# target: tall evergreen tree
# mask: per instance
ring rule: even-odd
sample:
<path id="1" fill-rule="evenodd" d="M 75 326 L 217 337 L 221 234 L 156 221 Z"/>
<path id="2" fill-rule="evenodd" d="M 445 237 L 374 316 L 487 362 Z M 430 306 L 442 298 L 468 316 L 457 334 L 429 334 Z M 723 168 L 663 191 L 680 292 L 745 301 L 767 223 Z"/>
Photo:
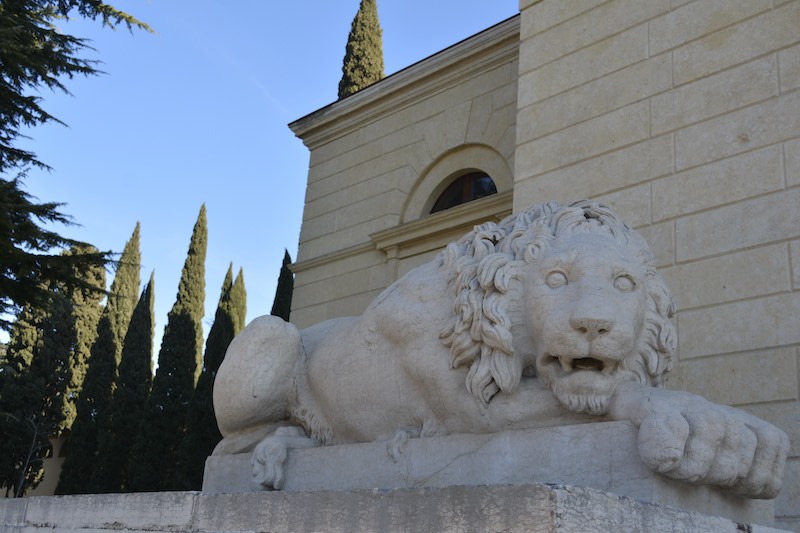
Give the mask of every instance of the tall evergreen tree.
<path id="1" fill-rule="evenodd" d="M 291 263 L 291 258 L 287 250 L 286 250 L 280 271 L 275 294 L 271 315 L 278 316 L 288 322 L 290 317 L 291 307 L 293 292 L 294 277 L 289 267 Z"/>
<path id="2" fill-rule="evenodd" d="M 244 269 L 240 268 L 232 287 L 231 302 L 232 313 L 234 317 L 234 326 L 237 333 L 241 331 L 246 326 L 247 304 L 247 298 L 243 270 Z"/>
<path id="3" fill-rule="evenodd" d="M 71 223 L 71 219 L 60 211 L 59 203 L 35 203 L 23 189 L 22 180 L 29 166 L 46 167 L 33 152 L 20 148 L 18 140 L 25 137 L 22 131 L 47 122 L 61 122 L 41 107 L 43 88 L 68 93 L 64 81 L 79 75 L 98 75 L 97 62 L 81 58 L 82 53 L 91 50 L 90 42 L 63 32 L 63 20 L 72 17 L 98 19 L 105 25 L 114 27 L 120 24 L 150 30 L 147 26 L 133 17 L 99 0 L 7 0 L 0 3 L 0 149 L 0 328 L 11 327 L 4 315 L 14 314 L 27 304 L 45 309 L 53 294 L 48 288 L 57 284 L 69 288 L 80 286 L 85 273 L 93 267 L 105 265 L 109 259 L 109 253 L 66 255 L 51 253 L 54 249 L 71 247 L 82 244 L 43 227 L 42 223 Z"/>
<path id="4" fill-rule="evenodd" d="M 37 438 L 33 404 L 28 402 L 39 393 L 22 376 L 28 372 L 35 352 L 39 351 L 42 340 L 43 324 L 48 315 L 46 311 L 26 304 L 19 312 L 11 329 L 5 363 L 0 374 L 0 487 L 6 487 L 6 496 L 14 496 L 24 491 L 24 481 L 28 476 L 28 483 L 34 485 L 39 472 L 29 474 L 25 457 L 29 450 L 41 444 L 41 440 Z M 51 427 L 41 428 L 43 432 L 49 434 Z"/>
<path id="5" fill-rule="evenodd" d="M 361 0 L 359 9 L 353 20 L 346 47 L 338 93 L 339 99 L 344 98 L 371 84 L 381 80 L 384 76 L 384 64 L 382 44 L 382 31 L 378 17 L 377 0 Z"/>
<path id="6" fill-rule="evenodd" d="M 92 347 L 82 391 L 77 400 L 77 413 L 71 434 L 65 444 L 66 456 L 56 490 L 56 494 L 72 494 L 88 492 L 97 453 L 98 416 L 108 408 L 113 391 L 124 338 L 136 303 L 140 281 L 140 226 L 137 222 L 131 237 L 127 242 L 121 255 L 107 301 L 97 328 L 97 338 Z"/>
<path id="7" fill-rule="evenodd" d="M 83 388 L 91 351 L 97 338 L 98 324 L 103 311 L 101 304 L 103 297 L 103 292 L 89 288 L 73 287 L 68 290 L 75 333 L 74 346 L 71 361 L 70 380 L 64 400 L 65 417 L 62 430 L 70 430 L 76 417 L 77 409 L 77 400 Z M 106 272 L 103 267 L 96 265 L 85 271 L 85 281 L 92 286 L 105 289 L 106 279 Z M 80 246 L 69 253 L 94 253 L 97 251 L 92 247 Z"/>
<path id="8" fill-rule="evenodd" d="M 51 452 L 50 438 L 59 436 L 68 428 L 75 414 L 74 399 L 80 390 L 83 367 L 93 336 L 87 329 L 95 326 L 99 312 L 99 295 L 105 280 L 104 270 L 90 271 L 91 277 L 82 281 L 95 288 L 83 290 L 56 284 L 50 287 L 53 297 L 46 311 L 29 307 L 23 310 L 13 328 L 8 364 L 0 375 L 0 410 L 3 414 L 0 424 L 0 465 L 0 484 L 11 488 L 13 495 L 20 496 L 38 484 L 43 474 L 43 461 Z M 83 252 L 94 253 L 94 249 L 81 247 L 63 253 L 75 256 Z"/>
<path id="9" fill-rule="evenodd" d="M 214 321 L 207 339 L 203 363 L 203 369 L 194 392 L 187 415 L 186 434 L 180 449 L 179 460 L 176 472 L 175 486 L 187 490 L 199 490 L 202 486 L 202 479 L 205 461 L 221 438 L 214 414 L 212 395 L 215 376 L 230 343 L 243 326 L 242 316 L 246 310 L 243 275 L 241 269 L 236 280 L 236 291 L 234 287 L 232 265 L 230 265 L 223 283 Z"/>
<path id="10" fill-rule="evenodd" d="M 205 262 L 207 243 L 206 208 L 203 204 L 194 228 L 186 261 L 183 268 L 176 301 L 168 315 L 159 355 L 158 368 L 153 383 L 152 391 L 145 408 L 146 423 L 142 424 L 132 448 L 129 466 L 129 491 L 157 491 L 174 489 L 175 469 L 180 445 L 184 432 L 188 406 L 202 366 L 202 323 L 205 292 Z"/>
<path id="11" fill-rule="evenodd" d="M 98 451 L 97 460 L 88 490 L 93 493 L 122 492 L 128 490 L 127 467 L 132 440 L 136 435 L 144 417 L 144 408 L 149 394 L 152 381 L 152 349 L 154 330 L 154 277 L 151 272 L 150 279 L 141 296 L 132 316 L 124 341 L 116 389 L 108 409 L 99 418 Z"/>

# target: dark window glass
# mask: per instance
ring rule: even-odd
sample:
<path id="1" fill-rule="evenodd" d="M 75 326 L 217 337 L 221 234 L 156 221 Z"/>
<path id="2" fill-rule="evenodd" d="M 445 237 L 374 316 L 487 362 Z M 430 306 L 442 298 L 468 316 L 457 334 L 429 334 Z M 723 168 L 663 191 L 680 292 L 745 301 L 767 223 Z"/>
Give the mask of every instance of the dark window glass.
<path id="1" fill-rule="evenodd" d="M 431 210 L 431 214 L 441 211 L 475 200 L 497 193 L 496 187 L 493 181 L 486 173 L 480 172 L 474 172 L 461 176 L 448 186 L 435 202 Z"/>

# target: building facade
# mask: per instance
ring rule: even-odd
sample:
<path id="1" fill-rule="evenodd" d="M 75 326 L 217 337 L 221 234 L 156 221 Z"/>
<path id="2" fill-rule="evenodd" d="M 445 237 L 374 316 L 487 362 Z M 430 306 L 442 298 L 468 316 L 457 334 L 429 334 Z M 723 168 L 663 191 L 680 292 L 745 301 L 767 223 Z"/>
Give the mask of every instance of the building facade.
<path id="1" fill-rule="evenodd" d="M 713 401 L 743 408 L 783 428 L 793 441 L 782 493 L 774 504 L 779 527 L 800 530 L 800 70 L 800 1 L 762 0 L 520 0 L 520 14 L 289 125 L 311 151 L 308 185 L 297 263 L 292 319 L 301 328 L 332 317 L 359 314 L 384 288 L 481 221 L 499 219 L 534 203 L 591 198 L 610 205 L 647 239 L 674 294 L 678 310 L 679 360 L 667 386 L 698 393 Z M 431 214 L 437 201 L 448 188 L 475 175 L 492 177 L 497 193 Z"/>

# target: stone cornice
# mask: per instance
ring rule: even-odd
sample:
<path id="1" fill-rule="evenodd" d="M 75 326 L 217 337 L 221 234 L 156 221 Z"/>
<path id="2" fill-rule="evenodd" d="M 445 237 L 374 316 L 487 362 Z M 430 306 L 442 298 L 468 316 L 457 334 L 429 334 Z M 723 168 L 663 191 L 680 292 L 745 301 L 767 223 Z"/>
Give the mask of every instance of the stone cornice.
<path id="1" fill-rule="evenodd" d="M 307 260 L 296 262 L 288 266 L 294 274 L 307 270 L 331 263 L 352 256 L 375 251 L 374 243 L 368 242 L 349 247 L 329 254 Z"/>
<path id="2" fill-rule="evenodd" d="M 495 219 L 499 220 L 512 213 L 513 197 L 513 191 L 503 193 L 499 193 L 443 211 L 427 217 L 371 234 L 370 238 L 378 250 L 385 251 L 393 247 L 402 248 L 424 239 L 428 240 L 434 239 L 440 235 L 452 233 L 455 228 L 461 228 L 471 226 L 480 220 Z"/>
<path id="3" fill-rule="evenodd" d="M 496 194 L 443 211 L 427 217 L 371 234 L 369 242 L 356 245 L 325 255 L 291 264 L 289 267 L 294 274 L 326 265 L 357 255 L 378 251 L 388 253 L 391 248 L 400 249 L 419 245 L 456 232 L 465 232 L 478 222 L 488 220 L 499 220 L 511 214 L 513 202 L 513 191 Z"/>
<path id="4" fill-rule="evenodd" d="M 335 102 L 289 124 L 290 129 L 301 139 L 308 148 L 312 149 L 348 132 L 362 127 L 381 115 L 390 113 L 430 95 L 443 91 L 455 85 L 461 80 L 516 59 L 518 55 L 520 16 L 515 16 L 462 41 L 434 55 L 420 61 L 344 99 Z"/>

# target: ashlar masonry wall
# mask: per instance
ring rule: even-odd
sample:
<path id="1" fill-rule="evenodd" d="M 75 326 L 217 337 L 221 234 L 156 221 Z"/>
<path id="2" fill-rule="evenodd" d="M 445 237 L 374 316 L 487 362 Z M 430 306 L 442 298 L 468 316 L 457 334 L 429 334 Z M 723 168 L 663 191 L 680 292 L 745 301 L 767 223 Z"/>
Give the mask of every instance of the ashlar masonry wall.
<path id="1" fill-rule="evenodd" d="M 677 300 L 680 361 L 667 386 L 695 392 L 717 402 L 739 406 L 778 425 L 789 433 L 793 444 L 782 493 L 775 504 L 780 526 L 800 531 L 800 291 L 800 1 L 758 0 L 540 0 L 522 0 L 514 200 L 515 212 L 534 202 L 591 197 L 611 205 L 646 237 Z"/>
<path id="2" fill-rule="evenodd" d="M 441 161 L 457 161 L 471 168 L 492 172 L 506 205 L 493 210 L 510 214 L 515 142 L 517 54 L 519 17 L 515 17 L 387 78 L 347 98 L 334 103 L 289 125 L 310 150 L 310 165 L 298 260 L 293 267 L 296 277 L 291 321 L 302 328 L 332 317 L 360 314 L 371 300 L 415 262 L 420 262 L 448 241 L 417 250 L 406 250 L 408 259 L 403 263 L 397 253 L 402 239 L 388 231 L 419 219 L 427 198 L 420 198 L 421 193 L 435 194 L 437 190 L 426 191 L 425 176 L 442 168 Z M 424 240 L 422 228 L 410 228 L 418 240 Z M 448 218 L 451 214 L 431 217 Z"/>

